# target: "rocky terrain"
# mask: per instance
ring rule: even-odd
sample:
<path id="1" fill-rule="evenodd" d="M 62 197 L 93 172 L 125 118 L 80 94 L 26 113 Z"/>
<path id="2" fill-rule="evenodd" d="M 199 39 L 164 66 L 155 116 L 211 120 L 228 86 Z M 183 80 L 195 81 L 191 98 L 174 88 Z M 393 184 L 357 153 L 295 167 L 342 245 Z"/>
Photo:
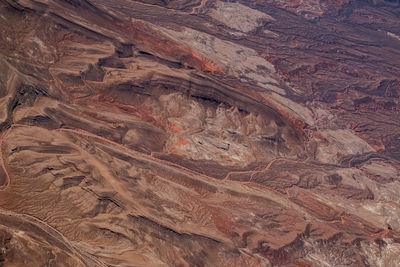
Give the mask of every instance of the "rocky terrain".
<path id="1" fill-rule="evenodd" d="M 112 0 L 0 0 L 0 266 L 355 266 L 400 266 L 400 1 L 310 0 L 291 1 L 271 0 Z"/>

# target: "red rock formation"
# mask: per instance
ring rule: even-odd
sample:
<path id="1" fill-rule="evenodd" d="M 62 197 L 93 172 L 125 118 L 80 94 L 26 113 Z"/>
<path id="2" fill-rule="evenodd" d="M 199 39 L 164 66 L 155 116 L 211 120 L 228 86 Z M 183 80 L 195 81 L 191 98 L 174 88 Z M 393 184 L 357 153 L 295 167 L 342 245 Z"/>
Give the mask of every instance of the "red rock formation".
<path id="1" fill-rule="evenodd" d="M 2 0 L 0 4 L 0 167 L 0 265 L 9 266 L 380 266 L 398 266 L 400 247 L 400 183 L 399 101 L 400 89 L 400 26 L 398 1 L 335 1 L 313 0 L 289 1 L 202 1 Z"/>

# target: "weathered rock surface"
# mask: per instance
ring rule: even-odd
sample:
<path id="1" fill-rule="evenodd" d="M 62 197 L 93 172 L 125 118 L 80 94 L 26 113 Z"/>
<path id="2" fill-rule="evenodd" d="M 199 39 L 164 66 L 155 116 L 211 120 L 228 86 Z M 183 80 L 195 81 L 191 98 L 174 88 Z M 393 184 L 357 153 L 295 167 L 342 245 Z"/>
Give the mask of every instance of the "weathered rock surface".
<path id="1" fill-rule="evenodd" d="M 399 117 L 400 73 L 400 6 L 398 1 L 332 1 L 318 0 L 284 1 L 270 0 L 240 1 L 200 0 L 196 1 L 70 0 L 0 0 L 0 265 L 6 266 L 400 266 L 400 121 Z"/>

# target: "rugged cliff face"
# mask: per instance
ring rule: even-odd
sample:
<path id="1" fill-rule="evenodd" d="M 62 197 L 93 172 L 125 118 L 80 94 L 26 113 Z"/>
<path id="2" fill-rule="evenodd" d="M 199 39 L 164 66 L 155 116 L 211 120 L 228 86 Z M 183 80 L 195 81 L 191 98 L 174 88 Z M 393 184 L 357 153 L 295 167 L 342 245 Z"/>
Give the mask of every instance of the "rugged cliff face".
<path id="1" fill-rule="evenodd" d="M 297 1 L 259 0 L 250 1 L 190 0 L 163 1 L 153 0 L 0 0 L 0 164 L 0 265 L 15 266 L 400 266 L 400 103 L 400 6 L 398 1 L 305 0 Z"/>

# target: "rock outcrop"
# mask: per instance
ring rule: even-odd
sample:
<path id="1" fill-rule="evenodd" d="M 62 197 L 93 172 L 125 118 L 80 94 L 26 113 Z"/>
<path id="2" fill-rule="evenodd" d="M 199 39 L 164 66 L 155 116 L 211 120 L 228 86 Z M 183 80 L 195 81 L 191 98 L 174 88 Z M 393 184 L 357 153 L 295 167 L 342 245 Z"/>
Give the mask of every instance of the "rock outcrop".
<path id="1" fill-rule="evenodd" d="M 398 114 L 400 90 L 400 1 L 336 1 L 314 0 L 290 1 L 267 0 L 241 1 L 199 0 L 194 1 L 88 0 L 0 0 L 0 265 L 13 266 L 400 266 L 400 118 Z"/>

